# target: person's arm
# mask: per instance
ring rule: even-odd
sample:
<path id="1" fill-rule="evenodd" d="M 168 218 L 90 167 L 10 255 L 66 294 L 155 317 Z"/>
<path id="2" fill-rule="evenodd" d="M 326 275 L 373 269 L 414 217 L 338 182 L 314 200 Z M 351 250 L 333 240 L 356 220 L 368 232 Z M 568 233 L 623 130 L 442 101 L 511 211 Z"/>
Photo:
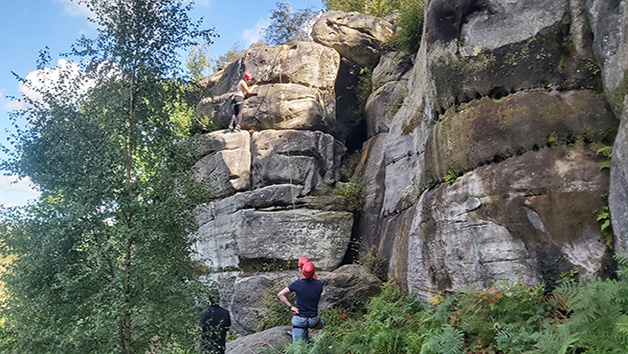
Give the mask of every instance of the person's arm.
<path id="1" fill-rule="evenodd" d="M 291 290 L 287 287 L 286 287 L 280 291 L 277 296 L 282 303 L 289 307 L 291 311 L 295 314 L 298 314 L 299 311 L 297 307 L 293 306 L 292 305 L 289 301 L 286 296 L 290 291 Z"/>

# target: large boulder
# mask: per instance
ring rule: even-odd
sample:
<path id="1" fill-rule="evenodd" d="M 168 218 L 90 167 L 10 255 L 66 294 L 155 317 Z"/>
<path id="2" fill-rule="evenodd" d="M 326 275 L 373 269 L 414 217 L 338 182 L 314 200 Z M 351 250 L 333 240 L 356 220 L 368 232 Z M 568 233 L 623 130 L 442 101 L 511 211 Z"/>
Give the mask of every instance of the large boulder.
<path id="1" fill-rule="evenodd" d="M 371 94 L 368 98 L 365 108 L 367 131 L 367 137 L 371 137 L 377 134 L 388 132 L 390 123 L 396 113 L 402 105 L 405 97 L 407 80 L 402 80 L 398 81 L 392 81 L 384 84 Z"/>
<path id="2" fill-rule="evenodd" d="M 518 92 L 498 101 L 485 97 L 466 106 L 459 110 L 450 109 L 434 127 L 427 142 L 425 156 L 425 172 L 427 181 L 439 181 L 451 171 L 460 174 L 486 164 L 500 161 L 512 156 L 543 147 L 549 144 L 568 143 L 612 142 L 616 133 L 617 120 L 603 95 L 584 90 L 577 90 L 563 93 L 539 91 Z"/>
<path id="3" fill-rule="evenodd" d="M 326 211 L 299 208 L 295 209 L 270 211 L 250 209 L 243 209 L 231 212 L 226 209 L 222 213 L 218 210 L 208 207 L 197 210 L 197 220 L 207 220 L 198 229 L 195 238 L 195 249 L 207 268 L 215 270 L 240 268 L 254 264 L 260 264 L 270 260 L 293 261 L 306 254 L 319 268 L 328 270 L 336 268 L 341 262 L 348 248 L 353 222 L 353 214 L 348 212 Z"/>
<path id="4" fill-rule="evenodd" d="M 451 291 L 468 286 L 487 288 L 500 281 L 519 281 L 529 284 L 544 283 L 551 288 L 563 272 L 575 269 L 583 280 L 604 273 L 603 257 L 608 250 L 609 240 L 603 238 L 594 213 L 605 205 L 602 196 L 608 192 L 608 174 L 599 168 L 600 157 L 584 148 L 562 146 L 531 151 L 517 157 L 513 157 L 499 163 L 481 167 L 457 179 L 453 185 L 443 185 L 422 194 L 409 236 L 408 273 L 408 287 L 425 297 L 432 296 L 441 291 Z"/>
<path id="5" fill-rule="evenodd" d="M 201 157 L 192 168 L 194 179 L 200 183 L 208 184 L 208 198 L 212 199 L 231 195 L 238 191 L 248 190 L 250 186 L 250 171 L 251 163 L 250 136 L 249 132 L 225 133 L 221 131 L 204 135 L 191 142 L 197 146 L 196 151 Z"/>
<path id="6" fill-rule="evenodd" d="M 253 187 L 257 188 L 269 185 L 289 183 L 303 186 L 302 194 L 308 194 L 315 190 L 332 186 L 336 181 L 340 160 L 346 150 L 342 144 L 335 140 L 333 136 L 317 131 L 273 130 L 266 130 L 253 133 L 252 152 L 252 179 Z"/>
<path id="7" fill-rule="evenodd" d="M 386 43 L 390 40 L 397 30 L 396 25 L 385 19 L 359 13 L 353 12 L 348 13 L 336 11 L 330 11 L 323 14 L 314 25 L 312 32 L 312 36 L 315 41 L 338 51 L 340 55 L 364 67 L 373 68 L 378 64 L 381 52 L 387 47 Z"/>
<path id="8" fill-rule="evenodd" d="M 291 330 L 291 325 L 271 328 L 261 332 L 252 334 L 238 338 L 232 341 L 227 343 L 225 354 L 260 354 L 272 352 L 277 353 L 281 352 L 282 348 L 292 342 L 292 337 L 286 334 Z"/>
<path id="9" fill-rule="evenodd" d="M 234 295 L 231 303 L 232 315 L 237 325 L 248 331 L 254 331 L 266 314 L 266 309 L 263 304 L 266 301 L 278 301 L 275 295 L 282 289 L 299 278 L 300 274 L 296 271 L 262 273 L 238 279 L 235 284 Z M 356 302 L 365 301 L 370 297 L 379 293 L 380 280 L 369 271 L 368 267 L 356 265 L 345 265 L 332 272 L 317 271 L 317 277 L 324 283 L 323 292 L 319 305 L 319 310 L 322 311 L 333 306 L 350 306 Z"/>

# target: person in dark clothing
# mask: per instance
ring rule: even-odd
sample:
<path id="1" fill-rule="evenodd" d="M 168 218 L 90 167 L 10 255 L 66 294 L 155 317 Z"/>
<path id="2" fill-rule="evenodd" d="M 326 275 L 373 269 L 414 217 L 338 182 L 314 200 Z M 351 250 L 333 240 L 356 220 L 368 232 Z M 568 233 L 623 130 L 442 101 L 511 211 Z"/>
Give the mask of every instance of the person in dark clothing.
<path id="1" fill-rule="evenodd" d="M 294 282 L 279 292 L 278 297 L 280 301 L 290 308 L 293 313 L 292 324 L 292 334 L 293 342 L 297 342 L 299 339 L 308 343 L 308 328 L 318 328 L 322 321 L 318 315 L 318 306 L 323 288 L 322 281 L 314 279 L 315 273 L 315 266 L 310 262 L 306 262 L 302 268 L 302 273 L 304 277 Z M 296 296 L 296 306 L 292 306 L 286 295 L 290 292 L 295 292 Z"/>
<path id="2" fill-rule="evenodd" d="M 226 347 L 226 335 L 231 325 L 230 315 L 228 311 L 218 305 L 218 301 L 212 301 L 213 305 L 203 310 L 200 316 L 200 325 L 202 329 L 201 346 L 200 354 L 224 354 Z"/>

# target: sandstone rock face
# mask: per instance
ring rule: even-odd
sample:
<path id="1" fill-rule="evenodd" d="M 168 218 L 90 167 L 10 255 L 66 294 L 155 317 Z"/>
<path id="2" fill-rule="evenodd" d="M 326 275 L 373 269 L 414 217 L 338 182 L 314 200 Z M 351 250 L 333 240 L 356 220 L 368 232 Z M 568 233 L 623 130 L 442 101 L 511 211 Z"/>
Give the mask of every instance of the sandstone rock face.
<path id="1" fill-rule="evenodd" d="M 611 142 L 616 134 L 617 121 L 604 96 L 588 91 L 579 90 L 564 93 L 537 91 L 518 92 L 497 102 L 485 97 L 466 106 L 461 112 L 448 111 L 434 127 L 427 142 L 425 156 L 426 164 L 425 169 L 427 181 L 439 181 L 450 171 L 460 174 L 491 162 L 497 162 L 516 155 L 551 144 L 565 143 L 578 141 Z"/>
<path id="2" fill-rule="evenodd" d="M 199 182 L 211 184 L 209 198 L 215 198 L 227 196 L 239 191 L 247 190 L 250 186 L 250 170 L 251 164 L 250 135 L 246 132 L 241 132 L 230 134 L 225 134 L 222 132 L 215 132 L 205 135 L 202 139 L 206 144 L 200 144 L 198 150 L 200 155 L 204 155 L 192 168 L 195 180 Z"/>
<path id="3" fill-rule="evenodd" d="M 220 79 L 212 88 L 214 96 L 203 99 L 196 107 L 197 115 L 210 117 L 218 126 L 227 127 L 233 112 L 231 101 L 236 86 L 245 71 L 251 72 L 257 84 L 252 96 L 246 99 L 243 105 L 243 119 L 241 125 L 243 129 L 304 129 L 331 132 L 335 129 L 335 99 L 334 86 L 341 58 L 336 51 L 315 43 L 303 42 L 290 46 L 285 45 L 279 46 L 254 48 L 247 50 L 244 57 L 230 64 L 224 71 Z"/>
<path id="4" fill-rule="evenodd" d="M 585 2 L 590 23 L 593 34 L 593 50 L 601 68 L 604 87 L 614 108 L 619 113 L 622 109 L 624 97 L 628 92 L 628 82 L 626 76 L 628 72 L 628 5 L 625 1 L 586 0 Z"/>
<path id="5" fill-rule="evenodd" d="M 381 54 L 379 64 L 372 70 L 372 83 L 374 89 L 378 89 L 383 85 L 390 82 L 396 82 L 402 80 L 407 73 L 412 69 L 411 55 L 405 53 L 394 51 L 388 51 Z"/>
<path id="6" fill-rule="evenodd" d="M 232 315 L 236 323 L 247 331 L 254 331 L 259 322 L 263 319 L 265 312 L 264 301 L 278 301 L 275 295 L 282 289 L 300 277 L 299 273 L 295 271 L 273 272 L 259 274 L 238 279 L 235 284 L 234 295 L 231 305 Z M 317 276 L 324 284 L 323 292 L 319 305 L 320 311 L 336 305 L 350 305 L 357 301 L 363 301 L 379 293 L 380 280 L 376 277 L 365 266 L 351 265 L 345 265 L 332 272 L 317 272 Z"/>
<path id="7" fill-rule="evenodd" d="M 565 89 L 599 86 L 599 75 L 595 75 L 598 69 L 594 63 L 569 52 L 565 43 L 569 41 L 569 24 L 566 20 L 570 15 L 569 0 L 547 0 L 528 2 L 497 1 L 480 3 L 470 0 L 455 2 L 439 0 L 430 2 L 426 9 L 426 27 L 425 40 L 428 70 L 434 90 L 434 110 L 443 111 L 456 104 L 463 103 L 482 96 L 499 98 L 522 89 L 550 86 Z"/>
<path id="8" fill-rule="evenodd" d="M 482 288 L 491 287 L 495 282 L 519 280 L 528 284 L 534 284 L 544 280 L 550 287 L 566 269 L 577 269 L 585 280 L 602 271 L 601 259 L 607 249 L 603 242 L 593 211 L 603 206 L 602 196 L 608 191 L 608 177 L 599 171 L 599 158 L 592 152 L 582 148 L 555 147 L 532 151 L 499 163 L 479 168 L 457 179 L 453 186 L 443 185 L 422 195 L 410 233 L 408 263 L 408 286 L 423 296 L 432 296 L 439 291 L 457 289 L 469 285 Z"/>
<path id="9" fill-rule="evenodd" d="M 196 250 L 208 268 L 217 270 L 243 267 L 253 262 L 262 262 L 266 260 L 297 260 L 305 254 L 321 269 L 333 269 L 338 266 L 343 258 L 349 243 L 353 221 L 353 213 L 302 209 L 271 211 L 261 211 L 250 209 L 244 209 L 223 214 L 209 206 L 197 209 L 197 220 L 209 220 L 199 226 L 196 237 Z"/>
<path id="10" fill-rule="evenodd" d="M 628 136 L 627 132 L 628 106 L 626 102 L 628 95 L 628 6 L 626 1 L 613 1 L 585 0 L 586 7 L 593 34 L 593 50 L 601 68 L 604 88 L 608 98 L 618 117 L 621 117 L 621 124 L 613 148 L 611 172 L 611 182 L 609 194 L 609 207 L 615 240 L 615 247 L 617 252 L 628 252 L 628 190 L 626 184 L 628 173 Z"/>
<path id="11" fill-rule="evenodd" d="M 302 194 L 307 194 L 316 189 L 320 189 L 325 185 L 330 186 L 335 183 L 341 158 L 346 149 L 330 135 L 324 134 L 319 131 L 265 130 L 253 134 L 252 157 L 252 181 L 254 188 L 275 184 L 291 183 L 303 186 Z"/>
<path id="12" fill-rule="evenodd" d="M 385 184 L 384 144 L 386 139 L 386 134 L 382 133 L 368 140 L 364 145 L 363 149 L 362 180 L 364 183 L 364 204 L 359 221 L 359 234 L 362 240 L 364 247 L 364 251 L 369 250 L 371 246 L 378 245 L 381 227 L 380 216 L 383 199 Z"/>
<path id="13" fill-rule="evenodd" d="M 365 108 L 367 127 L 367 136 L 371 137 L 377 134 L 388 132 L 389 125 L 394 115 L 400 108 L 403 103 L 404 97 L 406 90 L 406 80 L 388 82 L 384 84 L 369 96 Z"/>
<path id="14" fill-rule="evenodd" d="M 364 67 L 373 68 L 378 64 L 379 58 L 382 50 L 388 41 L 397 30 L 396 26 L 390 22 L 384 19 L 362 14 L 355 12 L 347 13 L 336 11 L 330 11 L 323 14 L 314 25 L 312 35 L 315 41 L 338 51 L 340 55 Z"/>
<path id="15" fill-rule="evenodd" d="M 628 95 L 624 103 L 624 111 L 618 133 L 615 141 L 612 156 L 610 190 L 609 193 L 609 208 L 611 215 L 611 219 L 615 241 L 615 248 L 616 252 L 628 252 L 628 154 Z"/>

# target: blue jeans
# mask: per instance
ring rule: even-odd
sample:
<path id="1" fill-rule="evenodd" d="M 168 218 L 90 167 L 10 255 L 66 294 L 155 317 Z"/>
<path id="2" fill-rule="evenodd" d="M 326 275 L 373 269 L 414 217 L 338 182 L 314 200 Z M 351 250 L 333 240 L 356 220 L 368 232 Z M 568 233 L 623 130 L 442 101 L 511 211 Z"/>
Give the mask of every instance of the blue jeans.
<path id="1" fill-rule="evenodd" d="M 302 317 L 295 315 L 292 318 L 292 333 L 293 343 L 298 341 L 300 339 L 305 342 L 308 342 L 308 328 L 313 327 L 317 324 L 319 320 L 319 316 L 309 318 L 305 317 Z"/>

